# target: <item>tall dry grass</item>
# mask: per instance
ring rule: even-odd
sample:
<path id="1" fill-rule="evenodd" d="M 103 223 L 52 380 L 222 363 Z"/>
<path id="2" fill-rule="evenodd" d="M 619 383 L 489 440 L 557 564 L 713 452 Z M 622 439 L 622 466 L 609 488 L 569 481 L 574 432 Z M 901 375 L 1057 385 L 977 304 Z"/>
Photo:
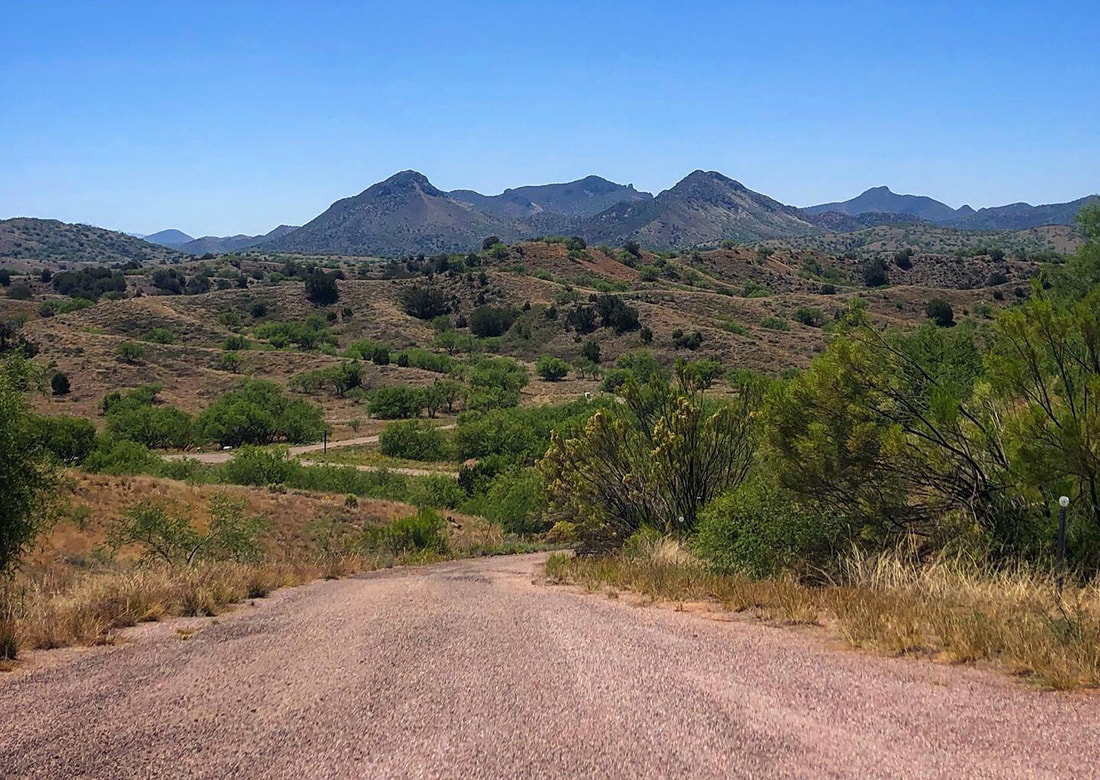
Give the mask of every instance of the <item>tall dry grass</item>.
<path id="1" fill-rule="evenodd" d="M 818 623 L 835 632 L 851 645 L 890 654 L 930 654 L 957 663 L 992 662 L 1010 672 L 1061 689 L 1100 685 L 1100 582 L 1067 585 L 1059 600 L 1052 574 L 1025 565 L 999 569 L 963 558 L 944 558 L 930 562 L 918 562 L 900 555 L 849 555 L 833 583 L 812 586 L 789 579 L 756 580 L 740 576 L 714 574 L 683 550 L 670 549 L 667 540 L 663 548 L 651 547 L 599 558 L 578 558 L 555 554 L 547 563 L 547 576 L 596 590 L 607 588 L 635 591 L 658 600 L 713 600 L 724 608 L 781 623 Z"/>

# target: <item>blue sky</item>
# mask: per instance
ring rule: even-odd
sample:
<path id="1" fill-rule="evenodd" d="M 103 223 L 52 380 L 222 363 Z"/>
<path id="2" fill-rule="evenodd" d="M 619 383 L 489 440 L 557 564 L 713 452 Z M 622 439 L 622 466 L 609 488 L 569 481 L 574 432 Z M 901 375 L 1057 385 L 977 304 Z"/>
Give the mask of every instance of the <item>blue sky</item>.
<path id="1" fill-rule="evenodd" d="M 569 180 L 594 173 L 657 193 L 696 168 L 715 169 L 784 202 L 799 205 L 848 198 L 873 185 L 938 197 L 953 206 L 1065 201 L 1100 190 L 1100 10 L 1093 2 L 572 2 L 231 2 L 29 2 L 6 0 L 0 31 L 0 216 L 37 215 L 144 233 L 173 226 L 195 235 L 265 232 L 280 223 L 304 223 L 332 203 L 402 169 L 417 168 L 443 189 L 470 188 L 493 194 L 508 186 Z"/>

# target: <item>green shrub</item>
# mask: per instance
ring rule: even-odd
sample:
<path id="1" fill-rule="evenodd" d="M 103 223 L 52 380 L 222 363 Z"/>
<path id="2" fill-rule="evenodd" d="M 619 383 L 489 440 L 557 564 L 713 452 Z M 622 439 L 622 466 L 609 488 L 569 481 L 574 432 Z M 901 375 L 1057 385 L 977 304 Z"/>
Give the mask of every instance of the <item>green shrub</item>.
<path id="1" fill-rule="evenodd" d="M 156 385 L 144 385 L 125 394 L 114 393 L 104 398 L 103 404 L 108 431 L 117 437 L 140 443 L 149 448 L 185 448 L 194 442 L 194 428 L 191 416 L 177 408 L 159 403 L 156 397 L 160 387 Z"/>
<path id="2" fill-rule="evenodd" d="M 536 371 L 542 379 L 549 381 L 557 381 L 564 378 L 569 373 L 569 365 L 565 361 L 553 356 L 541 356 L 536 363 Z"/>
<path id="3" fill-rule="evenodd" d="M 232 484 L 262 486 L 291 483 L 305 468 L 291 457 L 286 447 L 261 448 L 253 446 L 243 446 L 232 454 L 228 462 L 224 465 L 222 473 L 224 480 Z"/>
<path id="4" fill-rule="evenodd" d="M 407 483 L 407 493 L 399 499 L 418 507 L 426 507 L 443 508 L 453 510 L 458 508 L 466 499 L 466 495 L 455 479 L 448 476 L 433 476 L 411 477 Z"/>
<path id="5" fill-rule="evenodd" d="M 154 343 L 163 344 L 170 344 L 174 342 L 175 337 L 171 330 L 163 327 L 157 327 L 148 331 L 145 336 L 144 340 Z"/>
<path id="6" fill-rule="evenodd" d="M 783 318 L 773 315 L 764 319 L 759 323 L 761 327 L 772 330 L 783 331 L 789 331 L 789 324 Z"/>
<path id="7" fill-rule="evenodd" d="M 709 388 L 717 378 L 721 376 L 723 372 L 722 364 L 716 359 L 705 359 L 700 361 L 688 362 L 681 360 L 677 361 L 677 374 L 682 380 L 700 388 Z"/>
<path id="8" fill-rule="evenodd" d="M 546 530 L 549 526 L 544 517 L 547 502 L 544 479 L 534 468 L 514 468 L 498 475 L 490 484 L 482 503 L 484 518 L 502 526 L 507 532 L 521 534 L 538 533 Z"/>
<path id="9" fill-rule="evenodd" d="M 395 555 L 406 553 L 432 553 L 444 556 L 449 551 L 446 523 L 438 514 L 428 509 L 421 509 L 414 515 L 394 521 L 387 526 L 369 528 L 364 532 L 361 542 L 366 549 L 387 551 Z"/>
<path id="10" fill-rule="evenodd" d="M 425 407 L 425 396 L 423 390 L 403 385 L 392 385 L 378 388 L 371 392 L 368 399 L 368 409 L 372 416 L 381 419 L 404 419 L 417 417 Z"/>
<path id="11" fill-rule="evenodd" d="M 270 322 L 262 324 L 255 329 L 255 334 L 258 338 L 266 340 L 278 350 L 293 346 L 306 350 L 316 349 L 324 345 L 336 345 L 336 338 L 328 329 L 323 318 L 314 316 L 309 318 L 304 322 Z"/>
<path id="12" fill-rule="evenodd" d="M 51 391 L 54 396 L 61 396 L 68 395 L 71 390 L 71 383 L 68 375 L 59 371 L 53 374 L 50 381 Z"/>
<path id="13" fill-rule="evenodd" d="M 404 359 L 403 365 L 437 373 L 447 374 L 452 372 L 459 363 L 450 356 L 433 352 L 427 349 L 414 347 L 402 351 L 401 355 Z"/>
<path id="14" fill-rule="evenodd" d="M 473 310 L 468 319 L 470 332 L 476 337 L 481 338 L 500 336 L 510 328 L 518 316 L 516 310 L 511 307 L 499 307 L 483 306 Z"/>
<path id="15" fill-rule="evenodd" d="M 96 444 L 96 430 L 94 424 L 85 418 L 70 416 L 54 416 L 32 415 L 30 427 L 36 440 L 53 455 L 57 462 L 66 465 L 80 464 L 92 452 Z"/>
<path id="16" fill-rule="evenodd" d="M 732 320 L 724 320 L 719 323 L 719 327 L 728 332 L 745 337 L 750 337 L 751 333 L 748 329 Z"/>
<path id="17" fill-rule="evenodd" d="M 794 319 L 805 326 L 819 328 L 824 324 L 825 320 L 823 312 L 820 308 L 812 307 L 800 307 L 795 314 Z"/>
<path id="18" fill-rule="evenodd" d="M 933 298 L 928 301 L 926 305 L 926 316 L 939 327 L 951 327 L 955 325 L 954 314 L 953 310 L 949 302 L 941 298 Z"/>
<path id="19" fill-rule="evenodd" d="M 192 564 L 199 560 L 232 560 L 240 562 L 256 562 L 264 556 L 259 536 L 268 528 L 263 517 L 246 515 L 246 500 L 219 492 L 211 497 L 208 505 L 210 520 L 205 531 L 199 531 L 193 523 L 186 509 L 172 502 L 146 499 L 129 508 L 108 534 L 108 544 L 115 551 L 124 546 L 135 544 L 145 547 L 145 557 L 175 566 Z"/>
<path id="20" fill-rule="evenodd" d="M 832 514 L 802 510 L 790 494 L 760 480 L 751 480 L 738 488 L 717 498 L 702 511 L 694 546 L 697 552 L 718 573 L 742 573 L 755 577 L 769 577 L 791 569 L 804 573 L 828 564 L 846 543 L 844 527 Z"/>
<path id="21" fill-rule="evenodd" d="M 127 341 L 119 344 L 116 350 L 116 355 L 121 362 L 129 364 L 135 364 L 140 362 L 145 356 L 145 348 L 134 342 Z"/>
<path id="22" fill-rule="evenodd" d="M 196 427 L 203 441 L 217 441 L 221 446 L 240 446 L 246 444 L 268 444 L 280 440 L 292 443 L 300 443 L 320 440 L 326 428 L 321 408 L 306 401 L 288 397 L 280 386 L 272 382 L 261 380 L 248 380 L 239 387 L 224 394 L 196 419 Z"/>
<path id="23" fill-rule="evenodd" d="M 408 420 L 410 421 L 391 423 L 382 432 L 379 439 L 381 453 L 388 456 L 414 460 L 435 461 L 444 459 L 448 453 L 446 434 L 437 427 L 426 421 Z"/>
<path id="24" fill-rule="evenodd" d="M 96 439 L 94 448 L 84 459 L 83 468 L 89 472 L 116 475 L 156 474 L 162 459 L 151 452 L 141 443 L 108 434 L 100 434 Z"/>
<path id="25" fill-rule="evenodd" d="M 470 409 L 491 409 L 518 406 L 520 401 L 520 390 L 528 383 L 528 372 L 524 366 L 509 358 L 499 357 L 477 357 L 468 359 L 464 372 L 465 378 L 470 387 L 470 392 L 467 404 Z"/>

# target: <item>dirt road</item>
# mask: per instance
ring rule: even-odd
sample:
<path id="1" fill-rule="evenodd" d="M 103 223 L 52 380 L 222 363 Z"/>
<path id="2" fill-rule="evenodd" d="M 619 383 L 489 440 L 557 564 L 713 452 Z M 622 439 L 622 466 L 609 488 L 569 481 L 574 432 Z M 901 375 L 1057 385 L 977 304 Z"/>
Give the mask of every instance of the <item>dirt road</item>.
<path id="1" fill-rule="evenodd" d="M 420 569 L 397 570 L 287 590 L 216 620 L 189 620 L 199 631 L 182 640 L 178 622 L 140 627 L 129 645 L 40 654 L 28 669 L 0 676 L 0 772 L 5 777 L 373 778 L 378 777 L 1088 777 L 1100 768 L 1100 696 L 1036 692 L 999 674 L 920 661 L 881 658 L 827 646 L 817 634 L 649 608 L 533 583 L 543 555 L 448 563 Z"/>
<path id="2" fill-rule="evenodd" d="M 361 446 L 378 444 L 380 440 L 380 434 L 370 435 L 331 441 L 326 444 L 322 443 L 317 443 L 305 445 L 297 445 L 289 447 L 289 454 L 293 457 L 321 452 L 326 448 L 331 449 L 354 446 Z M 218 464 L 227 462 L 233 454 L 232 449 L 212 452 L 184 452 L 165 455 L 165 459 L 174 460 L 193 459 L 205 464 Z M 455 428 L 455 424 L 440 425 L 438 430 L 451 430 Z M 368 467 L 363 470 L 379 470 L 379 467 Z M 409 469 L 405 472 L 417 472 L 425 470 Z"/>

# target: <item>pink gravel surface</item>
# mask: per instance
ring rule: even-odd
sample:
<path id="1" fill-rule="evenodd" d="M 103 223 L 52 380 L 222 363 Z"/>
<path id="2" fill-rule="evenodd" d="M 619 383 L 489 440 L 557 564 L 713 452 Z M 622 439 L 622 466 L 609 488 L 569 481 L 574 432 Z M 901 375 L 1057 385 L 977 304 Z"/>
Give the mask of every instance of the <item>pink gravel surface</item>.
<path id="1" fill-rule="evenodd" d="M 85 778 L 616 777 L 951 777 L 1100 777 L 1100 698 L 1094 692 L 1056 693 L 1034 690 L 998 673 L 915 660 L 881 658 L 832 646 L 818 634 L 643 607 L 536 583 L 545 554 L 457 562 L 377 573 L 286 590 L 218 618 L 139 626 L 119 646 L 38 653 L 20 670 L 0 676 L 0 777 Z M 199 629 L 183 640 L 180 626 Z"/>

